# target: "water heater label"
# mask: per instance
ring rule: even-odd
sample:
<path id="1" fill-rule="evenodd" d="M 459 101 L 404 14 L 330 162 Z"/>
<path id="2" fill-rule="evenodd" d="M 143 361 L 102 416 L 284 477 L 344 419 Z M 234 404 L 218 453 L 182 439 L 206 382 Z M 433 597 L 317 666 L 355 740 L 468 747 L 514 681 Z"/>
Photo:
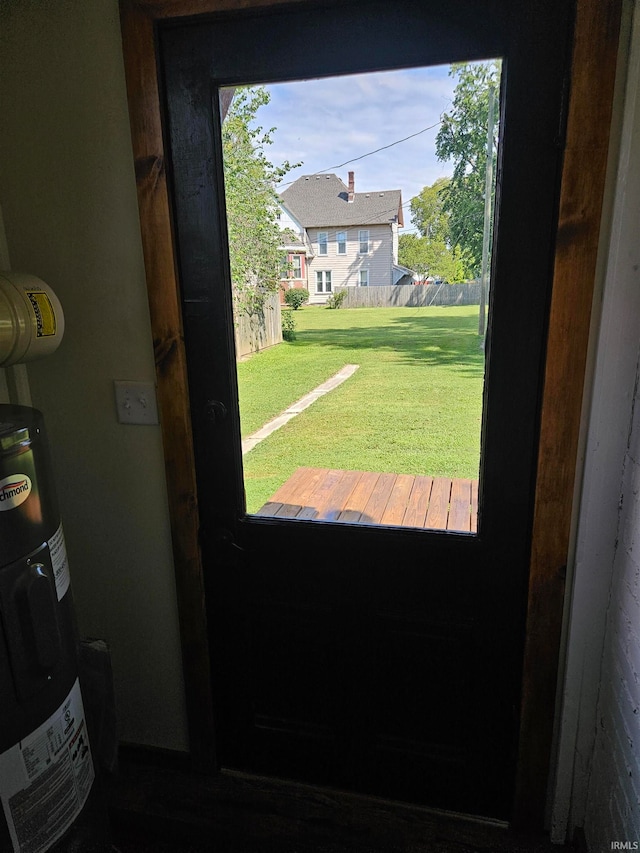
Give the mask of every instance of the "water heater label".
<path id="1" fill-rule="evenodd" d="M 79 681 L 77 680 L 61 706 L 38 728 L 14 746 L 0 755 L 0 796 L 15 853 L 46 853 L 67 830 L 80 812 L 89 794 L 95 775 L 88 738 Z"/>
<path id="2" fill-rule="evenodd" d="M 47 542 L 49 549 L 54 575 L 57 596 L 58 602 L 62 599 L 70 585 L 70 574 L 63 530 L 62 525 L 60 525 L 53 537 Z"/>
<path id="3" fill-rule="evenodd" d="M 48 295 L 45 291 L 31 290 L 26 290 L 25 293 L 32 307 L 36 320 L 36 333 L 37 337 L 56 335 L 56 318 L 54 309 Z"/>
<path id="4" fill-rule="evenodd" d="M 32 489 L 32 483 L 30 478 L 25 474 L 14 474 L 1 480 L 0 481 L 0 512 L 7 511 L 16 508 L 26 501 L 30 494 Z"/>

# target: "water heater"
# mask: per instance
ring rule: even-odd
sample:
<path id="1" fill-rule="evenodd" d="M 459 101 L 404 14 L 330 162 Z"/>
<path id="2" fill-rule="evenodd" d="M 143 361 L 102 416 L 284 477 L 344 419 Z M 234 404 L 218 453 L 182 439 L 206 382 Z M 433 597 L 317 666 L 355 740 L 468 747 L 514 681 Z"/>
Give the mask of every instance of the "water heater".
<path id="1" fill-rule="evenodd" d="M 87 801 L 94 779 L 94 769 L 78 676 L 78 646 L 63 529 L 60 522 L 42 413 L 29 407 L 0 404 L 0 802 L 0 851 L 19 853 L 45 853 L 64 837 Z"/>
<path id="2" fill-rule="evenodd" d="M 55 351 L 61 342 L 64 332 L 64 316 L 60 302 L 51 287 L 34 275 L 14 272 L 0 272 L 0 368 L 29 361 L 49 354 Z"/>

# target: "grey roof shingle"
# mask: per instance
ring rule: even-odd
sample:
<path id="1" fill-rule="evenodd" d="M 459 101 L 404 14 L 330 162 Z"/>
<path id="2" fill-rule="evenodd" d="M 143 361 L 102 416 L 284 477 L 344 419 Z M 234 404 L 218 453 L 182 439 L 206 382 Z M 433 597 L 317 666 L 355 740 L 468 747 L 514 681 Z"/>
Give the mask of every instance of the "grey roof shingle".
<path id="1" fill-rule="evenodd" d="M 391 223 L 398 217 L 399 224 L 403 224 L 401 190 L 391 190 L 366 193 L 355 192 L 353 202 L 348 202 L 348 187 L 333 173 L 301 177 L 279 195 L 283 204 L 305 228 L 329 226 L 347 226 Z"/>

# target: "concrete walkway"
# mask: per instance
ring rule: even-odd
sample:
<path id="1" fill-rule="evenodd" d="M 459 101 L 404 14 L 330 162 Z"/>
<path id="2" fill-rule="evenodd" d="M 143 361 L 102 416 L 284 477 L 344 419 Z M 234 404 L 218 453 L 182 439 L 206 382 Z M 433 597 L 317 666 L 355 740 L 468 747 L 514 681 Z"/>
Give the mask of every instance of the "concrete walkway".
<path id="1" fill-rule="evenodd" d="M 306 409 L 320 397 L 337 387 L 356 372 L 359 366 L 354 364 L 347 364 L 333 376 L 298 400 L 275 418 L 264 425 L 257 431 L 242 441 L 242 450 L 243 456 L 254 448 L 258 443 L 283 426 L 294 417 Z"/>

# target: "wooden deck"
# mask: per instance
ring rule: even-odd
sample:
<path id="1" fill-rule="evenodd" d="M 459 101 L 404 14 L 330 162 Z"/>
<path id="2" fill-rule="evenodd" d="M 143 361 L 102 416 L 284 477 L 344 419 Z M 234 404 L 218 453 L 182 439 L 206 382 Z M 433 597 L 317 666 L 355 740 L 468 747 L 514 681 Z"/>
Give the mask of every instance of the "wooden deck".
<path id="1" fill-rule="evenodd" d="M 339 470 L 303 467 L 298 469 L 259 510 L 257 515 L 266 516 L 409 527 L 475 533 L 477 529 L 478 480 Z"/>

